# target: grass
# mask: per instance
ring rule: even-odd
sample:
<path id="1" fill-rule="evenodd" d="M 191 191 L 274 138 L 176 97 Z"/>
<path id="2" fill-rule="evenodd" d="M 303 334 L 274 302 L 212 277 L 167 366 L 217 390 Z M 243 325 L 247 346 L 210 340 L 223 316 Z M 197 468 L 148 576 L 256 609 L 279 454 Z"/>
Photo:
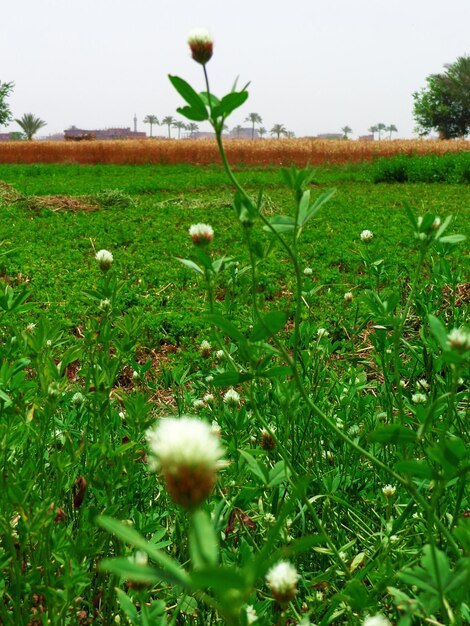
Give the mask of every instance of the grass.
<path id="1" fill-rule="evenodd" d="M 0 621 L 6 624 L 103 624 L 120 623 L 167 625 L 246 624 L 245 605 L 253 605 L 260 626 L 286 623 L 361 624 L 366 615 L 384 613 L 401 626 L 424 622 L 464 624 L 470 613 L 468 595 L 469 500 L 467 474 L 469 354 L 449 347 L 448 331 L 469 324 L 468 244 L 431 243 L 436 230 L 425 224 L 430 240 L 416 238 L 406 216 L 406 203 L 414 215 L 455 216 L 448 232 L 470 235 L 468 191 L 463 184 L 373 184 L 370 164 L 319 167 L 309 188 L 314 198 L 333 186 L 338 190 L 306 229 L 298 254 L 300 285 L 295 283 L 293 258 L 256 224 L 248 247 L 233 208 L 231 191 L 218 165 L 1 165 L 0 224 L 3 237 L 0 271 L 3 284 L 0 369 L 1 539 Z M 205 422 L 216 420 L 228 464 L 213 494 L 196 514 L 187 514 L 173 504 L 162 480 L 149 471 L 145 431 L 165 415 L 196 414 Z M 264 187 L 264 217 L 293 213 L 295 205 L 276 168 L 240 168 L 237 174 L 251 196 Z M 295 562 L 300 574 L 298 596 L 286 605 L 274 602 L 263 580 L 267 569 L 281 558 Z M 175 258 L 193 259 L 200 264 L 225 256 L 225 268 L 214 276 L 215 318 L 206 318 L 210 303 L 203 278 Z M 187 233 L 191 223 L 210 223 L 216 232 L 207 256 L 193 246 Z M 98 249 L 111 250 L 115 260 L 109 272 L 100 271 L 94 257 Z M 223 396 L 233 386 L 241 397 L 232 407 Z M 360 232 L 368 228 L 375 234 L 370 244 L 361 243 Z M 28 299 L 13 301 L 8 286 L 17 294 L 26 289 Z M 201 340 L 211 342 L 209 358 L 200 353 Z M 150 555 L 147 570 L 137 549 Z M 343 300 L 347 291 L 353 292 L 353 302 Z M 253 272 L 249 250 L 257 261 Z M 424 402 L 412 398 L 423 391 Z"/>

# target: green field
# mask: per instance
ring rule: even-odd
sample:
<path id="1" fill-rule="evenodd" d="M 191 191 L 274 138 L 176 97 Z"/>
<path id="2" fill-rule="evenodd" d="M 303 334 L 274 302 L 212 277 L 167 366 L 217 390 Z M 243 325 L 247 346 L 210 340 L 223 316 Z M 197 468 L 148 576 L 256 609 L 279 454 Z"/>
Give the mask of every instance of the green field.
<path id="1" fill-rule="evenodd" d="M 319 167 L 311 179 L 291 170 L 292 189 L 288 189 L 280 169 L 240 169 L 235 172 L 247 195 L 236 198 L 221 166 L 0 165 L 0 458 L 0 624 L 15 626 L 125 624 L 148 626 L 359 625 L 378 614 L 376 624 L 468 624 L 470 620 L 470 508 L 468 443 L 470 364 L 470 197 L 466 183 L 373 183 L 388 164 Z M 163 417 L 196 416 L 176 426 L 178 437 L 155 444 L 147 429 L 171 423 Z M 206 460 L 194 423 L 211 426 L 209 453 L 227 460 L 222 469 Z M 215 238 L 205 247 L 193 244 L 188 232 L 192 224 L 212 225 Z M 297 570 L 286 589 L 276 589 L 276 566 L 286 560 Z M 336 192 L 311 220 L 315 200 L 334 187 Z M 112 266 L 100 266 L 95 256 L 100 249 L 113 253 Z M 250 213 L 262 189 L 261 214 Z M 161 463 L 158 476 L 150 460 Z"/>

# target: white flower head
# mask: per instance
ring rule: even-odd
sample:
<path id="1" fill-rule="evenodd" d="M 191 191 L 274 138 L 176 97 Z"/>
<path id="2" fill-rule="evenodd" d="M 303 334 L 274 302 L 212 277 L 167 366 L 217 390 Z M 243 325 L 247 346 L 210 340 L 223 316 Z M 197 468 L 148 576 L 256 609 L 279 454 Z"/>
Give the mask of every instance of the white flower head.
<path id="1" fill-rule="evenodd" d="M 79 392 L 75 392 L 71 399 L 72 404 L 79 405 L 83 404 L 85 401 L 85 397 L 82 393 L 78 391 Z"/>
<path id="2" fill-rule="evenodd" d="M 214 394 L 208 393 L 204 395 L 203 400 L 204 403 L 209 405 L 214 404 L 215 400 Z"/>
<path id="3" fill-rule="evenodd" d="M 353 299 L 353 293 L 349 291 L 344 293 L 344 300 L 347 302 L 351 302 Z"/>
<path id="4" fill-rule="evenodd" d="M 387 499 L 390 499 L 394 497 L 396 493 L 396 487 L 392 485 L 388 484 L 382 488 L 382 491 L 384 495 Z"/>
<path id="5" fill-rule="evenodd" d="M 213 240 L 214 232 L 211 226 L 203 223 L 199 223 L 197 224 L 193 224 L 189 229 L 189 234 L 192 240 L 195 245 L 205 245 L 209 244 Z"/>
<path id="6" fill-rule="evenodd" d="M 99 267 L 104 271 L 108 270 L 111 266 L 113 262 L 113 257 L 112 253 L 107 250 L 103 249 L 96 252 L 95 258 L 98 263 Z"/>
<path id="7" fill-rule="evenodd" d="M 151 453 L 154 458 L 154 467 L 164 475 L 171 495 L 174 501 L 184 507 L 190 509 L 197 507 L 211 492 L 216 480 L 217 471 L 226 464 L 222 460 L 224 452 L 219 439 L 213 432 L 210 425 L 195 418 L 184 416 L 180 418 L 162 418 L 153 429 L 149 429 L 146 434 Z"/>
<path id="8" fill-rule="evenodd" d="M 320 339 L 324 338 L 329 336 L 329 332 L 324 328 L 318 328 L 317 333 L 317 337 Z"/>
<path id="9" fill-rule="evenodd" d="M 416 383 L 416 389 L 419 390 L 425 391 L 429 390 L 430 386 L 426 379 L 424 378 L 420 378 Z"/>
<path id="10" fill-rule="evenodd" d="M 201 343 L 200 348 L 200 352 L 202 357 L 207 358 L 211 355 L 212 348 L 210 342 L 204 339 Z"/>
<path id="11" fill-rule="evenodd" d="M 297 583 L 300 577 L 295 567 L 290 563 L 286 561 L 280 561 L 267 572 L 266 577 L 267 584 L 270 588 L 274 598 L 280 602 L 287 602 L 293 599 L 297 592 Z"/>
<path id="12" fill-rule="evenodd" d="M 216 351 L 216 355 L 215 353 L 216 359 L 220 361 L 224 359 L 226 355 L 225 354 L 224 350 L 220 349 L 221 350 Z"/>
<path id="13" fill-rule="evenodd" d="M 137 550 L 134 554 L 134 555 L 128 557 L 128 560 L 140 566 L 146 566 L 148 563 L 148 557 L 147 553 L 141 550 Z"/>
<path id="14" fill-rule="evenodd" d="M 371 241 L 372 240 L 374 236 L 373 232 L 367 229 L 364 229 L 360 234 L 361 241 L 362 241 L 366 243 Z"/>
<path id="15" fill-rule="evenodd" d="M 466 332 L 463 328 L 453 328 L 447 336 L 447 343 L 450 347 L 460 351 L 470 350 L 470 333 Z"/>
<path id="16" fill-rule="evenodd" d="M 197 62 L 204 65 L 209 61 L 213 53 L 213 39 L 208 30 L 203 28 L 195 28 L 189 34 L 187 40 L 190 47 L 192 58 Z"/>
<path id="17" fill-rule="evenodd" d="M 223 400 L 224 402 L 228 406 L 235 407 L 239 406 L 240 402 L 240 395 L 232 388 L 225 393 Z"/>
<path id="18" fill-rule="evenodd" d="M 313 274 L 313 269 L 309 267 L 306 267 L 303 271 L 304 275 L 309 276 Z"/>
<path id="19" fill-rule="evenodd" d="M 425 404 L 427 401 L 427 397 L 424 393 L 419 392 L 415 393 L 411 396 L 411 401 L 415 404 Z"/>
<path id="20" fill-rule="evenodd" d="M 376 614 L 378 615 L 368 617 L 364 620 L 363 625 L 364 626 L 391 626 L 391 624 L 389 620 L 384 616 L 380 614 Z"/>
<path id="21" fill-rule="evenodd" d="M 195 401 L 194 399 L 193 406 L 194 410 L 197 411 L 201 410 L 205 405 L 204 401 L 201 399 L 196 399 Z"/>
<path id="22" fill-rule="evenodd" d="M 246 613 L 247 623 L 248 625 L 252 624 L 258 620 L 258 617 L 254 608 L 252 605 L 247 605 L 246 608 Z"/>

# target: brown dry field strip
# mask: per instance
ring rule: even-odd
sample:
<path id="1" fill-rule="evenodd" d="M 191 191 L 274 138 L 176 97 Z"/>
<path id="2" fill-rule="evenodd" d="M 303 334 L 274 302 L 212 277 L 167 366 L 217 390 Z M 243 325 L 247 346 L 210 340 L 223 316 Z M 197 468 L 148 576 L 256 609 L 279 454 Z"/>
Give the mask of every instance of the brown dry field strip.
<path id="1" fill-rule="evenodd" d="M 221 163 L 215 140 L 151 140 L 142 140 L 62 142 L 32 141 L 8 142 L 0 143 L 0 163 L 68 163 L 91 164 L 170 164 L 187 163 L 197 165 Z M 440 154 L 470 150 L 470 140 L 391 140 L 371 141 L 341 140 L 300 139 L 227 140 L 224 145 L 230 162 L 235 165 L 269 165 L 274 166 L 295 164 L 299 166 L 327 163 L 334 164 L 353 163 L 402 154 L 418 155 L 425 154 Z"/>

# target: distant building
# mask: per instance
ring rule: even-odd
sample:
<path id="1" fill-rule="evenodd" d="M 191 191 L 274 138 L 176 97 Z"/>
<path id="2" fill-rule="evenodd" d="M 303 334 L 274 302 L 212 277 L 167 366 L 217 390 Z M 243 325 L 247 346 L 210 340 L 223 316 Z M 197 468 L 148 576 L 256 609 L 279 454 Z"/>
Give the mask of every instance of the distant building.
<path id="1" fill-rule="evenodd" d="M 340 133 L 325 133 L 321 134 L 319 134 L 315 137 L 318 139 L 335 140 L 343 139 L 344 135 Z"/>
<path id="2" fill-rule="evenodd" d="M 360 136 L 359 135 L 358 140 L 363 141 L 374 141 L 374 136 L 373 134 L 370 134 L 366 135 Z"/>
<path id="3" fill-rule="evenodd" d="M 73 141 L 88 140 L 111 140 L 134 139 L 145 139 L 147 136 L 145 132 L 131 131 L 131 127 L 114 128 L 110 128 L 98 130 L 96 129 L 92 130 L 82 129 L 76 127 L 72 127 L 64 131 L 64 136 L 65 140 Z"/>
<path id="4" fill-rule="evenodd" d="M 235 128 L 231 130 L 227 136 L 227 138 L 236 139 L 252 139 L 252 135 L 253 131 L 251 127 L 241 127 L 239 128 Z M 254 139 L 258 138 L 259 136 L 257 129 L 254 129 Z"/>
<path id="5" fill-rule="evenodd" d="M 0 141 L 10 141 L 10 133 L 0 133 Z"/>

